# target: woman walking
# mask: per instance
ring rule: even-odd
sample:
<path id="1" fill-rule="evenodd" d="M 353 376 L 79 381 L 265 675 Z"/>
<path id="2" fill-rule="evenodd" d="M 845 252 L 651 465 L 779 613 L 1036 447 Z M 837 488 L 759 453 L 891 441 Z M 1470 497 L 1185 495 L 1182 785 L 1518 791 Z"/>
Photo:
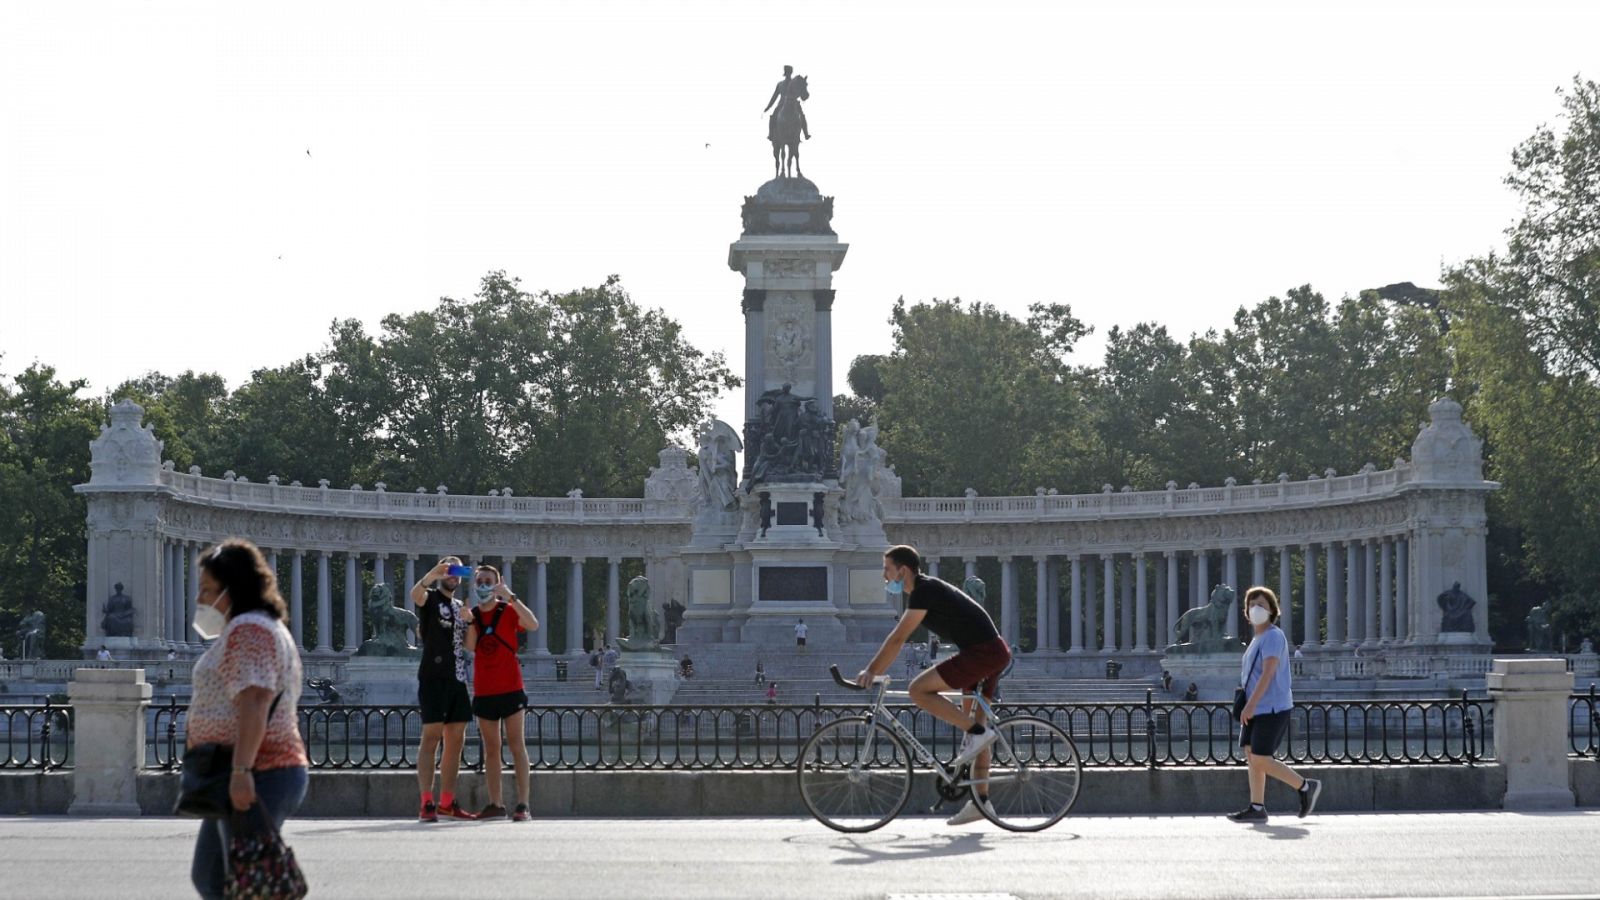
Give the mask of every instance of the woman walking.
<path id="1" fill-rule="evenodd" d="M 244 811 L 259 803 L 278 829 L 299 807 L 306 793 L 308 759 L 298 728 L 297 704 L 301 691 L 301 662 L 294 641 L 284 624 L 289 614 L 277 588 L 275 575 L 253 543 L 229 538 L 200 556 L 199 589 L 193 627 L 210 644 L 193 668 L 193 694 L 188 715 L 187 746 L 215 743 L 233 748 L 229 793 L 233 810 Z M 224 818 L 202 820 L 191 869 L 191 879 L 202 898 L 222 898 L 228 874 L 229 821 Z"/>
<path id="2" fill-rule="evenodd" d="M 1299 801 L 1299 816 L 1303 818 L 1314 809 L 1321 790 L 1321 781 L 1304 778 L 1273 756 L 1287 732 L 1293 704 L 1288 640 L 1277 624 L 1280 617 L 1279 601 L 1274 592 L 1266 587 L 1257 586 L 1249 589 L 1245 594 L 1246 615 L 1254 630 L 1254 636 L 1244 654 L 1241 665 L 1241 683 L 1247 700 L 1240 715 L 1241 729 L 1240 745 L 1247 748 L 1250 802 L 1247 807 L 1229 815 L 1230 820 L 1241 822 L 1266 822 L 1268 818 L 1264 803 L 1266 779 L 1269 775 L 1296 789 Z"/>

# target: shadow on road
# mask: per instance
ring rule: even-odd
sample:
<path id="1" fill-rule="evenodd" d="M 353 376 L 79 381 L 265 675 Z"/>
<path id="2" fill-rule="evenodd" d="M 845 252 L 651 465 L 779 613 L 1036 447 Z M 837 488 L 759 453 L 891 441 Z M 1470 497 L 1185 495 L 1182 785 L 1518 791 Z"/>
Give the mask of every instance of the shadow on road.
<path id="1" fill-rule="evenodd" d="M 407 820 L 397 821 L 388 821 L 366 825 L 352 825 L 337 827 L 305 827 L 311 823 L 315 823 L 314 819 L 290 820 L 290 829 L 293 834 L 315 835 L 345 833 L 421 831 L 456 828 L 465 826 L 472 827 L 492 827 L 495 823 L 491 822 L 479 823 L 470 822 L 430 823 L 425 824 Z"/>
<path id="2" fill-rule="evenodd" d="M 1251 830 L 1265 834 L 1272 840 L 1298 840 L 1311 834 L 1308 828 L 1297 826 L 1267 825 L 1255 825 Z"/>
<path id="3" fill-rule="evenodd" d="M 828 847 L 846 854 L 832 861 L 836 865 L 858 865 L 876 862 L 970 855 L 994 850 L 1001 844 L 1011 840 L 1046 841 L 1064 841 L 1077 839 L 1078 835 L 1067 832 L 1046 835 L 1024 834 L 990 834 L 973 832 L 968 833 L 909 838 L 899 834 L 826 836 L 800 835 L 783 838 L 786 843 Z"/>

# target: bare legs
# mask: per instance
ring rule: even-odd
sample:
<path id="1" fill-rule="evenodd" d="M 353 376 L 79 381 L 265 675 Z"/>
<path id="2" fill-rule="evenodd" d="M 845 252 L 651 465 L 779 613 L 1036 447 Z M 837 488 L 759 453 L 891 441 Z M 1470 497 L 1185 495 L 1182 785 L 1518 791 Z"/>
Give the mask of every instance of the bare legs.
<path id="1" fill-rule="evenodd" d="M 429 723 L 424 725 L 418 760 L 418 781 L 420 792 L 430 795 L 433 787 L 435 761 L 441 742 L 443 746 L 443 759 L 439 762 L 441 794 L 454 794 L 456 786 L 466 726 L 465 722 L 451 723 Z"/>
<path id="2" fill-rule="evenodd" d="M 1266 780 L 1269 775 L 1297 790 L 1304 786 L 1305 779 L 1289 767 L 1270 755 L 1260 755 L 1250 752 L 1247 756 L 1250 798 L 1251 804 L 1264 804 L 1264 799 Z"/>
<path id="3" fill-rule="evenodd" d="M 501 782 L 502 740 L 509 743 L 513 762 L 518 802 L 527 804 L 529 796 L 530 765 L 524 734 L 525 711 L 519 710 L 501 721 L 478 718 L 479 730 L 483 740 L 483 748 L 486 784 L 490 805 L 503 806 L 503 787 Z"/>
<path id="4" fill-rule="evenodd" d="M 982 709 L 973 710 L 974 702 L 970 697 L 963 699 L 962 705 L 958 707 L 941 693 L 954 689 L 944 681 L 935 668 L 928 668 L 911 681 L 908 689 L 914 703 L 937 718 L 964 733 L 974 724 L 982 722 L 985 717 Z M 987 779 L 992 753 L 987 748 L 974 760 L 973 778 L 980 782 Z"/>

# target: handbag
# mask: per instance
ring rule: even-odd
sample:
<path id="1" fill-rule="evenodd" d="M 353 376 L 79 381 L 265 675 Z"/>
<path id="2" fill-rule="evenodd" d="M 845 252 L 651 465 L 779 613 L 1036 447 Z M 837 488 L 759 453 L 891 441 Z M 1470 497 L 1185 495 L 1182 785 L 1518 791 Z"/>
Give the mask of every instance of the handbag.
<path id="1" fill-rule="evenodd" d="M 228 849 L 228 873 L 223 896 L 229 900 L 299 900 L 308 894 L 308 884 L 291 850 L 259 802 L 246 811 L 233 815 L 231 837 Z"/>
<path id="2" fill-rule="evenodd" d="M 1242 721 L 1242 713 L 1248 702 L 1248 696 L 1245 686 L 1242 684 L 1235 689 L 1232 707 L 1232 716 L 1235 721 Z M 1260 655 L 1258 651 L 1252 670 L 1260 664 Z M 1249 683 L 1247 678 L 1245 684 Z"/>
<path id="3" fill-rule="evenodd" d="M 173 812 L 178 816 L 196 818 L 220 818 L 233 814 L 229 790 L 232 771 L 233 749 L 229 744 L 205 743 L 187 749 L 182 757 L 179 795 Z M 267 717 L 269 722 L 283 696 L 281 691 L 274 700 Z"/>

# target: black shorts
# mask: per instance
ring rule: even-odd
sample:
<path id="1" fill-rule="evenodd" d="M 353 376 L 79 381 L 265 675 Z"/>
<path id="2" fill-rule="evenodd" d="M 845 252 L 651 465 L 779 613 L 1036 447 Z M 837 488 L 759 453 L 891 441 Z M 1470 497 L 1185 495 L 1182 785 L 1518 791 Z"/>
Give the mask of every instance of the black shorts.
<path id="1" fill-rule="evenodd" d="M 526 708 L 529 702 L 525 691 L 518 690 L 513 692 L 477 697 L 472 700 L 473 712 L 478 718 L 492 720 L 502 720 Z"/>
<path id="2" fill-rule="evenodd" d="M 472 719 L 471 705 L 466 686 L 452 676 L 419 679 L 418 700 L 423 724 L 444 723 L 466 723 Z"/>
<path id="3" fill-rule="evenodd" d="M 1289 729 L 1290 710 L 1256 715 L 1241 728 L 1240 746 L 1249 748 L 1250 753 L 1260 756 L 1272 756 L 1281 744 Z"/>
<path id="4" fill-rule="evenodd" d="M 806 637 L 797 637 L 796 640 L 797 646 L 806 646 Z"/>

